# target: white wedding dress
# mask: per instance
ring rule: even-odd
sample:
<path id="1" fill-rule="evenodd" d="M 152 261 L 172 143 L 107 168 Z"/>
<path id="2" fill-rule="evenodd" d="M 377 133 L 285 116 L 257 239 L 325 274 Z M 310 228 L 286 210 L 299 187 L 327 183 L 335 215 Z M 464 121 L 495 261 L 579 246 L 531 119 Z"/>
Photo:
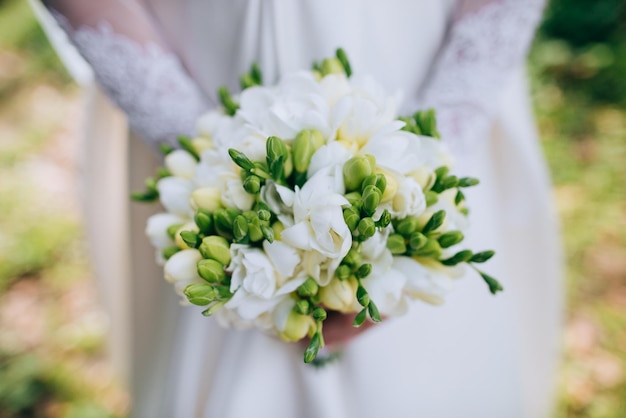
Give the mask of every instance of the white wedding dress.
<path id="1" fill-rule="evenodd" d="M 91 66 L 100 85 L 127 114 L 131 129 L 146 140 L 127 139 L 123 117 L 96 91 L 89 101 L 85 171 L 88 232 L 103 298 L 111 318 L 111 343 L 114 360 L 131 383 L 134 417 L 167 417 L 295 417 L 542 418 L 550 415 L 559 350 L 561 299 L 559 246 L 552 212 L 548 177 L 538 145 L 523 74 L 523 59 L 544 4 L 539 0 L 389 0 L 230 0 L 108 0 L 104 1 L 62 0 L 49 2 L 50 9 Z M 407 316 L 384 321 L 345 347 L 343 359 L 320 370 L 303 364 L 301 345 L 289 345 L 255 331 L 226 331 L 192 307 L 179 307 L 176 296 L 154 263 L 152 247 L 142 233 L 146 217 L 153 209 L 128 202 L 129 189 L 139 189 L 158 162 L 147 146 L 194 130 L 193 122 L 202 110 L 216 105 L 215 92 L 224 83 L 236 92 L 238 76 L 256 59 L 263 70 L 266 82 L 273 82 L 280 73 L 310 66 L 311 62 L 331 55 L 339 45 L 348 52 L 355 72 L 372 74 L 390 90 L 403 89 L 405 113 L 427 105 L 438 109 L 441 131 L 455 153 L 460 173 L 477 176 L 483 182 L 468 195 L 473 224 L 467 238 L 473 249 L 495 248 L 498 254 L 484 269 L 501 279 L 506 291 L 493 297 L 478 276 L 467 273 L 442 307 L 416 302 Z"/>

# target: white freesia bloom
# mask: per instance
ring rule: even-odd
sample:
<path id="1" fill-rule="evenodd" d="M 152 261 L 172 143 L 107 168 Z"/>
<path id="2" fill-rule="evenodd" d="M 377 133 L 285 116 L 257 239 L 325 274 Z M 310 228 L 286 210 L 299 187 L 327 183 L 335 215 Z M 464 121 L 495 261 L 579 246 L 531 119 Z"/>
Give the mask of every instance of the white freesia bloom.
<path id="1" fill-rule="evenodd" d="M 153 246 L 159 249 L 174 245 L 174 242 L 167 232 L 168 228 L 173 225 L 188 223 L 188 218 L 184 218 L 174 214 L 168 213 L 158 213 L 148 218 L 145 232 Z"/>
<path id="2" fill-rule="evenodd" d="M 293 224 L 290 218 L 285 219 L 285 215 L 292 215 L 292 208 L 295 197 L 295 192 L 287 187 L 276 184 L 274 181 L 267 181 L 261 189 L 260 194 L 262 201 L 266 203 L 272 212 L 278 215 L 281 220 L 285 225 L 289 226 Z"/>
<path id="3" fill-rule="evenodd" d="M 197 263 L 202 260 L 202 256 L 198 250 L 194 249 L 187 249 L 178 252 L 171 257 L 167 261 L 164 267 L 164 274 L 167 281 L 173 284 L 176 291 L 179 295 L 183 296 L 184 301 L 186 301 L 183 292 L 188 285 L 195 283 L 204 283 L 204 282 L 197 272 Z"/>
<path id="4" fill-rule="evenodd" d="M 232 272 L 231 281 L 231 292 L 235 292 L 232 298 L 224 307 L 235 310 L 242 319 L 248 321 L 253 320 L 262 314 L 269 312 L 301 284 L 305 281 L 306 277 L 292 277 L 296 267 L 301 260 L 296 250 L 277 240 L 271 244 L 265 241 L 263 246 L 265 251 L 244 245 L 235 244 L 231 245 L 232 262 L 227 269 Z"/>
<path id="5" fill-rule="evenodd" d="M 172 175 L 188 179 L 193 178 L 197 164 L 196 159 L 187 151 L 178 149 L 180 150 L 175 150 L 166 155 L 165 160 L 165 166 Z"/>
<path id="6" fill-rule="evenodd" d="M 349 204 L 343 195 L 343 176 L 340 167 L 329 167 L 319 171 L 305 183 L 302 189 L 296 188 L 293 209 L 295 225 L 285 229 L 281 234 L 281 239 L 289 245 L 295 248 L 307 251 L 316 251 L 325 256 L 334 259 L 342 259 L 348 252 L 352 243 L 351 233 L 343 218 L 342 205 Z"/>
<path id="7" fill-rule="evenodd" d="M 353 156 L 352 153 L 338 142 L 332 142 L 319 148 L 313 155 L 310 161 L 309 167 L 306 175 L 310 178 L 319 171 L 324 168 L 340 165 L 341 166 Z"/>
<path id="8" fill-rule="evenodd" d="M 243 183 L 240 175 L 233 173 L 224 172 L 219 176 L 218 181 L 219 188 L 221 195 L 221 200 L 224 206 L 241 210 L 242 211 L 250 210 L 254 203 L 254 196 L 246 192 L 243 187 Z"/>
<path id="9" fill-rule="evenodd" d="M 184 217 L 189 217 L 193 216 L 193 212 L 190 206 L 190 198 L 194 188 L 192 181 L 187 179 L 173 176 L 160 179 L 157 184 L 161 202 L 167 211 L 176 215 Z"/>
<path id="10" fill-rule="evenodd" d="M 415 299 L 420 299 L 431 304 L 438 305 L 443 303 L 445 297 L 451 289 L 453 284 L 453 277 L 458 274 L 458 269 L 449 269 L 437 263 L 429 263 L 425 260 L 417 261 L 409 257 L 400 256 L 393 259 L 393 268 L 404 275 L 406 282 L 404 289 L 406 294 Z"/>
<path id="11" fill-rule="evenodd" d="M 301 131 L 307 129 L 319 130 L 326 136 L 330 134 L 330 110 L 327 102 L 322 95 L 318 85 L 310 72 L 301 72 L 285 76 L 277 87 L 251 87 L 242 92 L 238 114 L 246 123 L 264 137 L 275 135 L 284 139 L 294 138 Z"/>
<path id="12" fill-rule="evenodd" d="M 426 208 L 426 200 L 421 186 L 412 177 L 400 177 L 397 183 L 397 191 L 391 200 L 389 210 L 393 217 L 402 219 L 408 216 L 418 216 L 424 212 Z"/>

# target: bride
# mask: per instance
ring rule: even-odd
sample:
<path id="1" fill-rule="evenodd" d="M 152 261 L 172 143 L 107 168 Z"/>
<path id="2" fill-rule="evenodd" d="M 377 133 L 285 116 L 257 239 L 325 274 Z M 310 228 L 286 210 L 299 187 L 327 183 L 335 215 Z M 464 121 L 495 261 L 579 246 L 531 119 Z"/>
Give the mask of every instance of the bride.
<path id="1" fill-rule="evenodd" d="M 121 371 L 130 379 L 134 417 L 416 417 L 459 418 L 548 417 L 551 411 L 555 371 L 558 365 L 561 300 L 559 247 L 551 208 L 548 176 L 540 154 L 524 81 L 523 60 L 542 12 L 543 0 L 315 0 L 185 0 L 48 0 L 45 5 L 91 67 L 97 83 L 125 114 L 130 130 L 144 141 L 127 138 L 123 117 L 96 92 L 88 105 L 86 181 L 87 229 L 104 300 L 112 320 L 112 352 Z M 495 248 L 498 253 L 487 269 L 502 280 L 506 291 L 492 298 L 473 274 L 461 279 L 443 307 L 415 304 L 405 317 L 389 320 L 351 339 L 353 331 L 339 323 L 334 326 L 338 343 L 345 339 L 344 358 L 319 370 L 302 364 L 301 347 L 280 342 L 255 331 L 227 331 L 192 308 L 182 308 L 153 261 L 152 249 L 142 233 L 149 208 L 128 204 L 129 188 L 138 189 L 157 163 L 149 147 L 195 130 L 194 121 L 204 110 L 217 105 L 215 92 L 222 83 L 237 92 L 237 77 L 257 60 L 268 83 L 284 72 L 308 67 L 312 61 L 331 55 L 338 46 L 347 50 L 356 71 L 372 74 L 390 91 L 404 90 L 404 112 L 427 107 L 436 107 L 442 136 L 456 155 L 458 173 L 479 177 L 483 182 L 469 197 L 475 229 L 467 237 L 474 248 Z M 87 79 L 70 49 L 59 48 L 76 73 Z"/>

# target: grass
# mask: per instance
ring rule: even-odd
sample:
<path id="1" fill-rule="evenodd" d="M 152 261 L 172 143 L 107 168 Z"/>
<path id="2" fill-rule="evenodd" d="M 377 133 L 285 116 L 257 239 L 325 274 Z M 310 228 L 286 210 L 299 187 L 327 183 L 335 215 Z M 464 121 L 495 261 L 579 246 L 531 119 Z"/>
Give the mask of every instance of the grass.
<path id="1" fill-rule="evenodd" d="M 23 0 L 0 0 L 0 405 L 0 417 L 123 417 L 128 401 L 111 376 L 101 349 L 107 331 L 96 305 L 96 294 L 87 264 L 75 185 L 77 152 L 73 122 L 81 107 L 78 93 Z M 555 198 L 559 207 L 567 259 L 568 314 L 564 337 L 564 360 L 559 382 L 559 406 L 554 418 L 611 418 L 626 416 L 626 158 L 626 95 L 613 75 L 626 61 L 626 49 L 593 39 L 591 46 L 571 47 L 566 41 L 544 38 L 535 44 L 530 62 L 535 107 L 543 145 L 553 175 Z"/>

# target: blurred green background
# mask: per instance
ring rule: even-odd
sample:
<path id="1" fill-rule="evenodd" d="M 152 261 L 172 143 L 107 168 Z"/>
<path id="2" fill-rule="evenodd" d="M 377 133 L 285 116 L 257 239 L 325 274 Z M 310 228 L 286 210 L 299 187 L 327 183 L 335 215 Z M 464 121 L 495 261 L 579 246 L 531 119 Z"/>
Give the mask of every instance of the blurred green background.
<path id="1" fill-rule="evenodd" d="M 77 194 L 80 153 L 80 144 L 67 138 L 77 138 L 82 105 L 79 88 L 74 85 L 53 52 L 24 0 L 0 0 L 0 417 L 124 417 L 129 400 L 112 376 L 103 352 L 106 321 L 97 305 L 97 296 L 87 263 Z M 626 153 L 626 5 L 623 0 L 553 0 L 549 6 L 530 55 L 529 66 L 538 125 L 555 184 L 554 194 L 561 216 L 567 259 L 567 320 L 563 338 L 564 358 L 559 380 L 559 398 L 555 418 L 626 418 Z"/>

